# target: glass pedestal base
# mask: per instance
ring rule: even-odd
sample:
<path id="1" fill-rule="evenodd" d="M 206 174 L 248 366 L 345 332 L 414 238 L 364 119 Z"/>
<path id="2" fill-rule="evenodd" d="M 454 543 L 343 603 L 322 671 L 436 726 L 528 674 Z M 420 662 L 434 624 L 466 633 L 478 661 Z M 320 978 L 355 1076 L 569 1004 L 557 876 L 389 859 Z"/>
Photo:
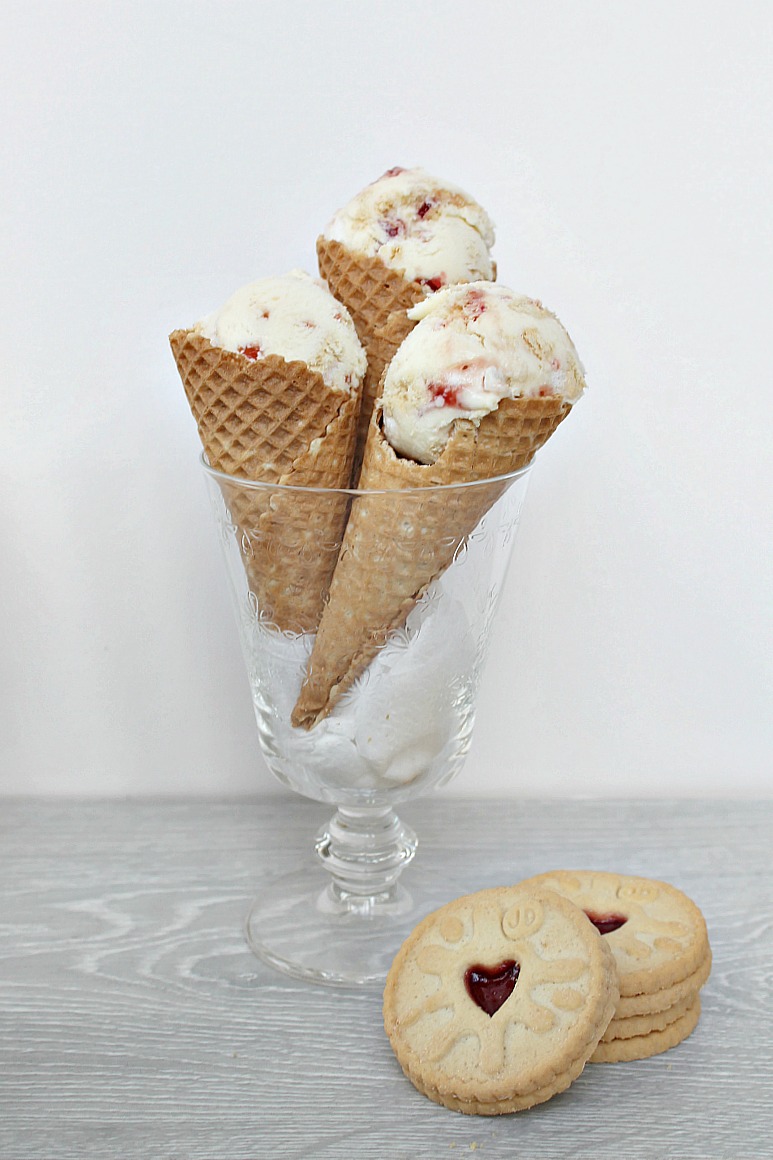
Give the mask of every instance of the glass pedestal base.
<path id="1" fill-rule="evenodd" d="M 340 897 L 325 868 L 301 870 L 266 881 L 251 909 L 246 922 L 246 938 L 252 950 L 261 960 L 290 976 L 312 982 L 342 986 L 381 986 L 402 942 L 421 919 L 458 894 L 447 875 L 434 874 L 412 865 L 402 880 L 381 895 L 364 899 Z"/>

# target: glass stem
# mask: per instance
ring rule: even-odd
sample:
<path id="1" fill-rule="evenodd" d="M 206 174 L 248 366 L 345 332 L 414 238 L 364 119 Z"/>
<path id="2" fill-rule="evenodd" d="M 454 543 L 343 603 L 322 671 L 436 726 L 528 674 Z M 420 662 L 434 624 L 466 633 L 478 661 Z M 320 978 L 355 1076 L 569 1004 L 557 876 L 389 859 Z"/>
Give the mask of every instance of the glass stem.
<path id="1" fill-rule="evenodd" d="M 401 872 L 414 856 L 417 845 L 417 835 L 389 808 L 339 808 L 334 816 L 318 833 L 315 845 L 316 853 L 332 876 L 330 890 L 335 900 L 353 911 L 367 911 L 375 905 L 395 899 L 398 889 L 397 881 Z"/>

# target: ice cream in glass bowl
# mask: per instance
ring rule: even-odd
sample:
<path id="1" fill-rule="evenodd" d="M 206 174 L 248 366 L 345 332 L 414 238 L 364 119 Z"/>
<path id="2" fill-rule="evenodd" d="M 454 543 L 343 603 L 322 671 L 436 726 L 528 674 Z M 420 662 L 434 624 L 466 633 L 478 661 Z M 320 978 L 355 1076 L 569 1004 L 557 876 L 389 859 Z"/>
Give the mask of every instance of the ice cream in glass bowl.
<path id="1" fill-rule="evenodd" d="M 583 368 L 565 328 L 542 304 L 481 276 L 423 290 L 395 310 L 378 387 L 363 428 L 361 414 L 370 357 L 362 322 L 330 288 L 342 284 L 331 274 L 325 282 L 297 273 L 250 284 L 203 321 L 171 335 L 171 344 L 204 450 L 202 462 L 226 567 L 257 723 L 258 745 L 271 772 L 290 790 L 336 808 L 316 836 L 310 865 L 261 884 L 247 921 L 248 941 L 260 958 L 293 976 L 339 985 L 381 982 L 400 943 L 420 918 L 449 898 L 447 875 L 423 873 L 415 834 L 398 816 L 400 804 L 440 788 L 461 770 L 470 745 L 480 681 L 534 458 L 584 392 Z M 491 276 L 485 219 L 475 226 L 482 241 L 475 253 Z M 415 190 L 415 173 L 402 189 L 430 201 L 426 180 Z M 348 245 L 365 245 L 339 228 Z M 420 285 L 410 267 L 405 284 Z"/>

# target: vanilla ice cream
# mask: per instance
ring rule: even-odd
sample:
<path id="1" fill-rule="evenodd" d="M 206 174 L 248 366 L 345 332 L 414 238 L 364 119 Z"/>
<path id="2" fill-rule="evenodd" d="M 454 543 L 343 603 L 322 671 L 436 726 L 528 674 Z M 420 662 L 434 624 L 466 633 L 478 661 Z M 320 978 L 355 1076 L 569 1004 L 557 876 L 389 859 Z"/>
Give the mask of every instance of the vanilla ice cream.
<path id="1" fill-rule="evenodd" d="M 344 306 L 333 297 L 325 283 L 298 270 L 286 275 L 259 280 L 240 289 L 220 308 L 197 323 L 192 329 L 214 345 L 254 360 L 270 355 L 280 356 L 287 362 L 300 361 L 319 373 L 331 389 L 347 392 L 357 389 L 366 369 L 366 357 L 349 314 Z"/>
<path id="2" fill-rule="evenodd" d="M 571 339 L 557 318 L 537 301 L 516 294 L 497 283 L 479 282 L 447 288 L 424 299 L 408 313 L 418 323 L 395 353 L 383 383 L 383 430 L 388 441 L 399 454 L 423 463 L 435 463 L 445 446 L 454 420 L 464 418 L 478 425 L 483 417 L 497 408 L 501 399 L 525 397 L 557 397 L 572 405 L 585 389 L 583 368 Z"/>
<path id="3" fill-rule="evenodd" d="M 335 215 L 322 235 L 327 239 L 337 241 L 351 251 L 371 257 L 377 256 L 386 266 L 402 273 L 407 280 L 420 282 L 429 293 L 443 286 L 483 279 L 493 279 L 495 271 L 489 251 L 495 240 L 494 227 L 486 212 L 462 190 L 447 182 L 438 180 L 420 168 L 403 169 L 398 167 L 390 170 L 363 190 Z"/>

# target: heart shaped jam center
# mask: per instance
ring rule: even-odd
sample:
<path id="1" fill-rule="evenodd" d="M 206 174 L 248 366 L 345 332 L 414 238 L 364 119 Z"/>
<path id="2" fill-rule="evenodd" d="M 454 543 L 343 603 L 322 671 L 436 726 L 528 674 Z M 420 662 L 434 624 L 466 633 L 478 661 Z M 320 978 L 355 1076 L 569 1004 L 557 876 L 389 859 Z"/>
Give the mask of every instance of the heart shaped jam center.
<path id="1" fill-rule="evenodd" d="M 499 1010 L 513 992 L 520 972 L 520 964 L 511 959 L 492 967 L 477 965 L 469 967 L 465 973 L 465 983 L 468 994 L 483 1011 L 491 1017 Z"/>
<path id="2" fill-rule="evenodd" d="M 586 910 L 585 914 L 602 935 L 608 934 L 622 927 L 627 921 L 627 917 L 616 914 L 610 914 L 600 915 Z"/>

